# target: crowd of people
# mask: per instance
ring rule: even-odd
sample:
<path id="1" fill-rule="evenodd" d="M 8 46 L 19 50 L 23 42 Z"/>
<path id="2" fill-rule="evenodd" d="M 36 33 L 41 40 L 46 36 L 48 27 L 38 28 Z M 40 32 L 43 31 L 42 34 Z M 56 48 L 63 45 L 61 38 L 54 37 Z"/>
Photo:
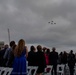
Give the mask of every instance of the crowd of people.
<path id="1" fill-rule="evenodd" d="M 30 48 L 30 50 L 28 53 L 28 49 L 26 45 L 25 40 L 21 39 L 18 41 L 18 44 L 15 43 L 15 41 L 11 41 L 10 43 L 10 47 L 6 44 L 4 48 L 1 50 L 0 51 L 0 67 L 12 67 L 13 69 L 12 73 L 10 74 L 13 75 L 28 75 L 25 73 L 27 73 L 26 69 L 27 67 L 26 63 L 28 60 L 28 66 L 38 66 L 38 68 L 36 74 L 37 75 L 42 75 L 42 74 L 47 66 L 48 65 L 52 65 L 53 67 L 52 71 L 52 75 L 53 75 L 53 71 L 54 71 L 54 75 L 57 75 L 57 65 L 60 64 L 64 64 L 64 65 L 68 64 L 70 72 L 70 75 L 74 75 L 74 68 L 76 61 L 76 54 L 73 53 L 73 50 L 69 50 L 71 51 L 68 53 L 65 51 L 59 53 L 57 52 L 55 47 L 52 47 L 52 50 L 48 49 L 50 48 L 43 47 L 40 45 L 39 45 L 36 47 L 32 45 Z M 49 71 L 49 69 L 46 70 Z"/>

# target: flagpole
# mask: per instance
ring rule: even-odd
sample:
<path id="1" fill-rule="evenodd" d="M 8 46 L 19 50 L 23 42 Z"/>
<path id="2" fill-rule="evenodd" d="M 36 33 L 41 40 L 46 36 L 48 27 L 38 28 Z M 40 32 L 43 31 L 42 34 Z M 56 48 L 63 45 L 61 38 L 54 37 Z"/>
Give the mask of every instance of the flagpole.
<path id="1" fill-rule="evenodd" d="M 9 45 L 10 43 L 10 31 L 8 27 L 8 35 Z"/>

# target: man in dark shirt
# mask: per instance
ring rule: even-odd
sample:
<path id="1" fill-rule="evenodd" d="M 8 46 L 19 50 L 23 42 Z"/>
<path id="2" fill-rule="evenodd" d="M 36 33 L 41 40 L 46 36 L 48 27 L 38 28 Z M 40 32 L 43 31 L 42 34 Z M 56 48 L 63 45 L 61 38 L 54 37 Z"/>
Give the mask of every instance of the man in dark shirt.
<path id="1" fill-rule="evenodd" d="M 73 50 L 71 50 L 68 56 L 68 64 L 70 71 L 70 75 L 74 75 L 74 71 L 75 61 L 75 56 L 73 52 Z"/>
<path id="2" fill-rule="evenodd" d="M 28 57 L 27 59 L 28 63 L 28 66 L 36 66 L 36 49 L 33 45 L 32 47 L 31 45 L 30 50 L 28 53 Z"/>
<path id="3" fill-rule="evenodd" d="M 7 44 L 3 47 L 5 48 L 1 50 L 0 53 L 0 66 L 4 66 L 5 65 L 4 62 L 5 61 L 3 57 L 8 47 L 8 44 Z"/>
<path id="4" fill-rule="evenodd" d="M 44 71 L 46 66 L 46 62 L 44 54 L 42 51 L 42 46 L 40 45 L 37 46 L 36 59 L 37 65 L 38 67 L 37 71 L 37 75 L 42 75 L 42 74 Z"/>
<path id="5" fill-rule="evenodd" d="M 53 67 L 52 71 L 52 75 L 53 75 L 53 69 L 54 71 L 54 75 L 57 75 L 57 66 L 58 56 L 58 52 L 54 51 L 57 49 L 54 47 L 52 49 L 52 53 L 51 51 L 49 57 L 50 61 L 50 65 L 54 66 Z"/>

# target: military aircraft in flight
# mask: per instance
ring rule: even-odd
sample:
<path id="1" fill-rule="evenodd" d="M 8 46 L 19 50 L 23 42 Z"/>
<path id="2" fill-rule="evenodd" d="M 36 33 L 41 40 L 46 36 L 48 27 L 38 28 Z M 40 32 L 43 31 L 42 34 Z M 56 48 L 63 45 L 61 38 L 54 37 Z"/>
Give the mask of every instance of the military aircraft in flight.
<path id="1" fill-rule="evenodd" d="M 51 21 L 47 22 L 50 24 L 50 23 L 53 24 L 57 24 L 55 23 L 54 22 L 54 21 L 49 22 Z"/>

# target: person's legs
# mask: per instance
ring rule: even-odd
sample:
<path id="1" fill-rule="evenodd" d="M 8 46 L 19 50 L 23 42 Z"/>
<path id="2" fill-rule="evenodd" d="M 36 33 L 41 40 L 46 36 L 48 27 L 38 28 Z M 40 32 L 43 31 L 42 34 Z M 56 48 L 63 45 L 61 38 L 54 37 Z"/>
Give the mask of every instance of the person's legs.
<path id="1" fill-rule="evenodd" d="M 36 75 L 42 75 L 44 71 L 45 68 L 40 66 L 39 66 L 37 70 L 37 71 Z"/>
<path id="2" fill-rule="evenodd" d="M 54 73 L 54 75 L 57 75 L 57 65 L 53 65 Z"/>
<path id="3" fill-rule="evenodd" d="M 51 73 L 53 75 L 53 67 Z"/>
<path id="4" fill-rule="evenodd" d="M 70 71 L 70 75 L 74 75 L 74 67 L 69 67 Z"/>

